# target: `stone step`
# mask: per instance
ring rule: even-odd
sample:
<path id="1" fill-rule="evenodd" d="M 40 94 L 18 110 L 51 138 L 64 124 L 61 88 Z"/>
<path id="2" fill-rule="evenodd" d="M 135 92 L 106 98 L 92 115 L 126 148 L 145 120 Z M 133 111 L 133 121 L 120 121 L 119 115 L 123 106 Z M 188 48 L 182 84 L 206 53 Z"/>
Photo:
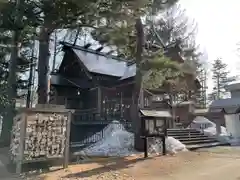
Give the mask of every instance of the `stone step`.
<path id="1" fill-rule="evenodd" d="M 189 150 L 196 150 L 202 148 L 208 148 L 217 146 L 221 146 L 228 145 L 228 143 L 215 142 L 213 143 L 208 143 L 198 144 L 186 145 L 186 148 Z"/>
<path id="2" fill-rule="evenodd" d="M 174 135 L 170 136 L 173 137 L 177 139 L 182 138 L 197 138 L 206 137 L 210 137 L 203 134 L 193 134 L 195 135 L 192 134 L 188 135 L 190 134 L 184 135 L 180 135 L 176 134 L 178 135 Z"/>
<path id="3" fill-rule="evenodd" d="M 218 142 L 218 140 L 216 139 L 210 138 L 212 139 L 198 140 L 193 140 L 179 141 L 186 145 L 194 144 L 198 144 L 213 143 Z"/>
<path id="4" fill-rule="evenodd" d="M 173 137 L 178 140 L 182 143 L 186 145 L 186 147 L 190 150 L 194 150 L 194 149 L 218 146 L 222 145 L 226 145 L 226 143 L 224 144 L 220 142 L 214 137 L 212 137 L 204 135 L 204 133 L 196 129 L 168 129 L 167 131 L 167 135 Z"/>
<path id="5" fill-rule="evenodd" d="M 192 129 L 188 128 L 190 129 L 167 129 L 168 132 L 195 132 L 199 130 L 195 129 Z"/>
<path id="6" fill-rule="evenodd" d="M 167 135 L 170 136 L 187 136 L 191 135 L 192 136 L 199 135 L 203 135 L 203 133 L 199 132 L 167 132 Z"/>
<path id="7" fill-rule="evenodd" d="M 178 140 L 182 142 L 189 141 L 197 141 L 208 140 L 213 139 L 211 140 L 216 140 L 216 139 L 212 137 L 208 137 L 206 136 L 204 137 L 189 137 L 185 138 L 187 137 L 183 137 L 175 138 Z"/>

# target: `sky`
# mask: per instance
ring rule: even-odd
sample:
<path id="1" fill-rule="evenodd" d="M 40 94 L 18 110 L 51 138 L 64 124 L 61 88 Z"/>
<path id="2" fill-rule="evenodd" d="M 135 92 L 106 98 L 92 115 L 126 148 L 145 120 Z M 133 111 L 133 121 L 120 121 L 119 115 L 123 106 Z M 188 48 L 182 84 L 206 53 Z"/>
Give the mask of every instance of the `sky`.
<path id="1" fill-rule="evenodd" d="M 186 13 L 189 17 L 194 18 L 198 26 L 198 31 L 196 39 L 197 43 L 201 46 L 202 49 L 206 49 L 208 56 L 208 60 L 207 60 L 209 64 L 215 59 L 219 57 L 227 64 L 232 76 L 233 75 L 240 75 L 240 50 L 238 53 L 238 48 L 240 49 L 240 20 L 239 22 L 240 13 L 239 9 L 240 5 L 240 0 L 228 0 L 230 1 L 222 0 L 180 0 L 181 7 L 186 9 Z M 211 80 L 208 81 L 209 87 L 210 89 L 212 85 Z"/>
<path id="2" fill-rule="evenodd" d="M 240 49 L 240 21 L 237 19 L 240 17 L 240 13 L 239 9 L 240 5 L 240 0 L 228 0 L 230 1 L 222 0 L 178 0 L 182 8 L 186 9 L 186 13 L 190 18 L 194 19 L 198 26 L 198 29 L 196 38 L 197 44 L 199 44 L 202 51 L 207 51 L 207 56 L 205 56 L 205 59 L 209 65 L 208 92 L 211 92 L 212 86 L 213 86 L 211 78 L 211 63 L 214 59 L 218 58 L 222 58 L 223 61 L 228 64 L 228 68 L 232 75 L 240 75 L 240 50 L 238 52 L 238 48 Z"/>

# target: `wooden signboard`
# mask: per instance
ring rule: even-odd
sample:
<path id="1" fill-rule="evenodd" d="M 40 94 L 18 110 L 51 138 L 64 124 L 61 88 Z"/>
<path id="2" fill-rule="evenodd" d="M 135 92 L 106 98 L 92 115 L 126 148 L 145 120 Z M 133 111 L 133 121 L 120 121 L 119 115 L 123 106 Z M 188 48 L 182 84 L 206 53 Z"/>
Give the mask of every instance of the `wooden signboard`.
<path id="1" fill-rule="evenodd" d="M 162 152 L 164 156 L 166 153 L 166 149 L 165 138 L 167 135 L 167 119 L 172 117 L 169 111 L 165 111 L 149 110 L 140 110 L 141 119 L 142 123 L 142 136 L 141 136 L 144 140 L 144 156 L 147 157 L 148 157 L 148 138 L 161 138 L 162 140 Z"/>
<path id="2" fill-rule="evenodd" d="M 22 169 L 22 164 L 34 162 L 38 162 L 51 160 L 56 159 L 62 159 L 64 168 L 68 167 L 69 149 L 69 145 L 70 127 L 72 112 L 68 110 L 61 108 L 57 110 L 57 108 L 52 109 L 46 108 L 34 108 L 32 109 L 25 109 L 19 114 L 14 118 L 14 123 L 12 131 L 12 139 L 10 151 L 11 158 L 12 162 L 16 164 L 16 168 L 17 173 L 21 173 Z"/>

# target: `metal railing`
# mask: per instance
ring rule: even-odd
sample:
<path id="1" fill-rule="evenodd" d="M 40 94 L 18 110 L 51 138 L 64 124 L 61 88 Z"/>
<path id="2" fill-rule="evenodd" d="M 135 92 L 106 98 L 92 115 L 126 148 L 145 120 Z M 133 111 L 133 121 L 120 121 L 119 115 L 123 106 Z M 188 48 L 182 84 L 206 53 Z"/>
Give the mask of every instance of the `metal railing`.
<path id="1" fill-rule="evenodd" d="M 202 124 L 191 122 L 189 126 L 191 128 L 198 129 L 202 132 L 204 132 L 204 128 L 205 129 L 210 127 L 209 123 L 200 123 Z"/>
<path id="2" fill-rule="evenodd" d="M 108 129 L 112 127 L 105 126 L 102 130 L 89 136 L 83 140 L 78 142 L 75 142 L 71 143 L 71 147 L 80 149 L 85 147 L 90 146 L 90 145 L 100 141 L 106 137 L 110 136 L 109 131 Z M 132 124 L 129 122 L 116 121 L 112 121 L 111 124 L 113 124 L 115 128 L 121 130 L 119 129 L 130 131 L 132 130 Z"/>

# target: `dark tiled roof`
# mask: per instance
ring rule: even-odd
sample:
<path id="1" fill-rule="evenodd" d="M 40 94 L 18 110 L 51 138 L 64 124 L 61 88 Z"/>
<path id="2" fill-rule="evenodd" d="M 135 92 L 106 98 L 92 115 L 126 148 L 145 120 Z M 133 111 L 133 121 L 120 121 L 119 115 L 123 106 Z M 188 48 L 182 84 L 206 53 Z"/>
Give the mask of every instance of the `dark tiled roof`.
<path id="1" fill-rule="evenodd" d="M 236 112 L 240 110 L 240 98 L 230 98 L 226 99 L 222 99 L 213 101 L 209 108 L 210 108 L 210 111 L 213 111 L 217 109 L 222 110 L 223 110 L 227 113 L 238 113 Z"/>
<path id="2" fill-rule="evenodd" d="M 123 61 L 113 58 L 110 56 L 106 56 L 98 54 L 95 54 L 90 52 L 84 51 L 77 49 L 72 49 L 78 58 L 90 72 L 119 77 L 119 78 L 124 79 L 134 76 L 135 76 L 136 70 L 136 66 L 135 64 L 128 66 L 127 61 Z"/>
<path id="3" fill-rule="evenodd" d="M 104 53 L 78 46 L 74 46 L 68 43 L 63 42 L 61 43 L 65 46 L 63 47 L 71 48 L 71 50 L 75 53 L 79 60 L 80 61 L 82 62 L 89 72 L 95 73 L 112 76 L 118 77 L 121 80 L 127 79 L 135 76 L 136 74 L 136 65 L 135 63 L 131 63 L 129 66 L 129 62 L 134 62 L 129 60 L 119 58 L 119 57 L 111 55 L 106 55 L 108 54 Z M 195 81 L 198 82 L 198 80 Z"/>
<path id="4" fill-rule="evenodd" d="M 227 99 L 222 99 L 213 101 L 211 105 L 210 106 L 210 107 L 215 108 L 223 108 L 233 106 L 240 106 L 240 98 L 229 98 Z"/>

